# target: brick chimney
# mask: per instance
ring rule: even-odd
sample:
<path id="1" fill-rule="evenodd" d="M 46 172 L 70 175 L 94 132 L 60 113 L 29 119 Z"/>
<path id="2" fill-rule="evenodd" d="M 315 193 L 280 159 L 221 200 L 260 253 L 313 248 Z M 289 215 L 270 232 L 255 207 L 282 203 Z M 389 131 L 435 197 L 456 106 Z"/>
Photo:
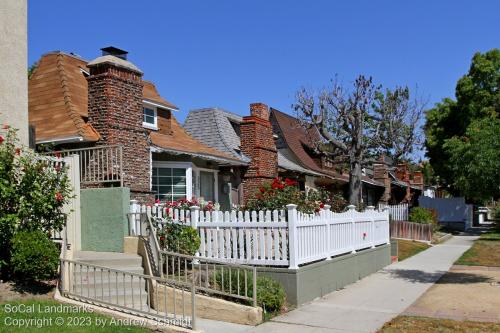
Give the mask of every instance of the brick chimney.
<path id="1" fill-rule="evenodd" d="M 269 110 L 268 106 L 262 103 L 252 103 L 250 106 L 250 116 L 243 117 L 243 120 L 240 126 L 241 136 L 241 151 L 247 156 L 251 158 L 250 165 L 243 175 L 243 200 L 246 204 L 247 199 L 254 195 L 262 184 L 270 181 L 278 175 L 277 168 L 277 151 L 274 140 L 272 126 L 269 120 Z"/>
<path id="2" fill-rule="evenodd" d="M 143 117 L 143 91 L 142 72 L 134 65 L 125 59 L 128 52 L 111 47 L 102 49 L 103 55 L 88 63 L 90 74 L 88 78 L 88 109 L 89 121 L 100 134 L 102 139 L 96 145 L 123 145 L 123 158 L 122 156 L 124 186 L 130 188 L 132 198 L 149 200 L 151 195 L 150 188 L 150 154 L 147 134 L 142 125 Z"/>
<path id="3" fill-rule="evenodd" d="M 373 168 L 374 174 L 373 179 L 384 184 L 384 192 L 380 198 L 380 202 L 387 204 L 388 204 L 390 199 L 391 199 L 391 181 L 389 176 L 388 169 L 387 165 L 385 163 L 381 162 L 382 163 L 375 163 L 373 164 Z"/>
<path id="4" fill-rule="evenodd" d="M 424 184 L 423 173 L 420 171 L 415 171 L 413 174 L 413 179 L 412 184 L 419 187 L 419 188 L 423 190 Z"/>
<path id="5" fill-rule="evenodd" d="M 410 178 L 409 168 L 407 164 L 405 163 L 399 163 L 396 168 L 396 177 L 401 181 L 407 184 L 405 197 L 402 202 L 410 202 L 411 200 Z"/>

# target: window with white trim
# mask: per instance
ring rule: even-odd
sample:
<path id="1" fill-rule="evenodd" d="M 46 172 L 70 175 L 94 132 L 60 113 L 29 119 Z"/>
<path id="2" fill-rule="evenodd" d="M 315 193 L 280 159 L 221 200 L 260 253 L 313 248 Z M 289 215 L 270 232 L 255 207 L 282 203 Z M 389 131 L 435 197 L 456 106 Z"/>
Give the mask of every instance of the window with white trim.
<path id="1" fill-rule="evenodd" d="M 143 109 L 143 126 L 151 128 L 157 128 L 157 111 L 155 107 L 149 106 L 144 106 Z"/>
<path id="2" fill-rule="evenodd" d="M 155 192 L 155 199 L 158 199 L 162 201 L 176 201 L 185 198 L 191 199 L 192 195 L 191 186 L 191 176 L 192 170 L 190 164 L 179 164 L 164 162 L 153 163 L 152 172 L 152 191 Z"/>

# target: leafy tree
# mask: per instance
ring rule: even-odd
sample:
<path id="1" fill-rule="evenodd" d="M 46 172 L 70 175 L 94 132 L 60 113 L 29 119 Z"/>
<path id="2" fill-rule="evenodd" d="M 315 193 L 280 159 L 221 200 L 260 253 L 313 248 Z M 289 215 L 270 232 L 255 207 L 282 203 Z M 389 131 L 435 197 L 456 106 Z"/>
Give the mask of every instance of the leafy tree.
<path id="1" fill-rule="evenodd" d="M 477 52 L 473 57 L 469 72 L 457 82 L 456 91 L 456 101 L 446 97 L 441 103 L 437 103 L 435 107 L 426 112 L 426 122 L 425 127 L 427 155 L 434 170 L 441 184 L 447 186 L 451 193 L 465 195 L 467 191 L 460 186 L 464 183 L 455 181 L 455 167 L 450 162 L 452 158 L 451 153 L 454 149 L 446 141 L 456 137 L 461 137 L 465 135 L 471 123 L 484 118 L 498 119 L 500 108 L 500 50 L 494 49 L 482 54 Z"/>
<path id="2" fill-rule="evenodd" d="M 484 119 L 474 121 L 468 128 L 464 136 L 460 137 L 454 137 L 446 141 L 444 148 L 447 153 L 450 157 L 450 168 L 454 176 L 453 184 L 456 188 L 460 189 L 461 193 L 474 202 L 483 203 L 492 198 L 498 198 L 500 195 L 499 179 L 500 180 L 500 119 L 482 118 Z"/>
<path id="3" fill-rule="evenodd" d="M 322 91 L 317 95 L 303 89 L 297 93 L 297 100 L 294 107 L 304 127 L 316 129 L 324 141 L 317 143 L 316 149 L 324 154 L 330 155 L 341 163 L 347 164 L 349 169 L 349 203 L 359 206 L 361 199 L 361 189 L 362 167 L 373 162 L 375 156 L 385 154 L 393 158 L 396 162 L 408 156 L 419 142 L 418 124 L 422 113 L 422 103 L 411 99 L 409 89 L 405 87 L 398 87 L 393 90 L 382 90 L 380 86 L 375 85 L 370 77 L 359 76 L 354 82 L 352 89 L 346 88 L 334 80 L 331 88 Z"/>

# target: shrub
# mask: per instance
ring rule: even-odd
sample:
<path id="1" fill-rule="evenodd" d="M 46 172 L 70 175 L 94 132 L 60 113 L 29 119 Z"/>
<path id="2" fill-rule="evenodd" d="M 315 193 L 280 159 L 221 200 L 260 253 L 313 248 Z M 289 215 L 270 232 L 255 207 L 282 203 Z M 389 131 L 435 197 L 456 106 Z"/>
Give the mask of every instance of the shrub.
<path id="1" fill-rule="evenodd" d="M 431 210 L 421 207 L 413 207 L 411 211 L 409 217 L 410 222 L 425 224 L 432 224 L 433 222 L 433 215 Z"/>
<path id="2" fill-rule="evenodd" d="M 30 231 L 39 230 L 46 232 L 62 229 L 65 219 L 63 207 L 71 197 L 71 187 L 65 168 L 52 164 L 48 159 L 38 155 L 27 149 L 22 149 L 19 145 L 15 130 L 4 124 L 0 134 L 0 264 L 2 274 L 9 273 L 7 265 L 10 261 L 11 247 L 11 240 L 15 230 L 22 231 Z"/>
<path id="3" fill-rule="evenodd" d="M 56 275 L 59 261 L 59 250 L 54 242 L 52 242 L 44 232 L 38 230 L 36 231 L 23 231 L 19 232 L 12 238 L 11 263 L 14 274 L 29 280 L 45 280 L 53 278 Z"/>
<path id="4" fill-rule="evenodd" d="M 285 303 L 286 294 L 283 288 L 279 282 L 269 277 L 263 276 L 258 276 L 256 281 L 257 293 L 257 302 L 258 306 L 262 307 L 265 312 L 269 312 L 271 313 L 279 311 Z M 232 293 L 238 294 L 244 296 L 245 294 L 245 272 L 242 270 L 238 270 L 232 269 L 230 272 L 227 268 L 222 271 L 218 270 L 215 275 L 215 284 L 220 288 L 227 292 L 230 290 L 230 284 Z M 253 297 L 253 273 L 247 271 L 246 277 L 247 295 L 249 297 Z M 239 290 L 238 287 L 238 274 L 239 276 Z"/>
<path id="5" fill-rule="evenodd" d="M 346 202 L 340 195 L 331 193 L 323 189 L 315 190 L 311 190 L 307 193 L 299 190 L 297 181 L 286 178 L 283 180 L 279 178 L 275 178 L 272 183 L 267 183 L 260 187 L 259 191 L 250 198 L 245 208 L 249 210 L 278 210 L 285 209 L 287 205 L 293 203 L 298 205 L 298 210 L 305 213 L 314 213 L 319 211 L 326 204 L 332 205 L 332 211 L 342 211 L 345 207 Z"/>
<path id="6" fill-rule="evenodd" d="M 194 255 L 199 248 L 201 243 L 200 238 L 197 231 L 190 226 L 171 222 L 165 224 L 162 229 L 159 230 L 159 239 L 161 248 L 169 251 L 189 255 Z"/>

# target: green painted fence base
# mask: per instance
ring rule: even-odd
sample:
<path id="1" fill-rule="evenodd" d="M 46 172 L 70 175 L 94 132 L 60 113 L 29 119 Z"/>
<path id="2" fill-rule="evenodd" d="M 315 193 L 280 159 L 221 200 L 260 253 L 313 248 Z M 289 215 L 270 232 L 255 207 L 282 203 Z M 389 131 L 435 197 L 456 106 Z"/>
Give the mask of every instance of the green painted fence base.
<path id="1" fill-rule="evenodd" d="M 127 214 L 129 210 L 130 198 L 130 192 L 129 188 L 118 187 L 114 188 L 81 189 L 81 242 L 83 251 L 114 252 L 123 252 L 123 248 L 124 236 L 128 235 L 128 229 Z"/>
<path id="2" fill-rule="evenodd" d="M 258 274 L 272 277 L 281 283 L 286 291 L 288 303 L 297 306 L 314 299 L 323 296 L 341 288 L 377 271 L 391 263 L 391 249 L 390 245 L 383 245 L 378 247 L 360 251 L 354 254 L 348 254 L 311 264 L 295 269 L 264 267 L 258 267 Z"/>

